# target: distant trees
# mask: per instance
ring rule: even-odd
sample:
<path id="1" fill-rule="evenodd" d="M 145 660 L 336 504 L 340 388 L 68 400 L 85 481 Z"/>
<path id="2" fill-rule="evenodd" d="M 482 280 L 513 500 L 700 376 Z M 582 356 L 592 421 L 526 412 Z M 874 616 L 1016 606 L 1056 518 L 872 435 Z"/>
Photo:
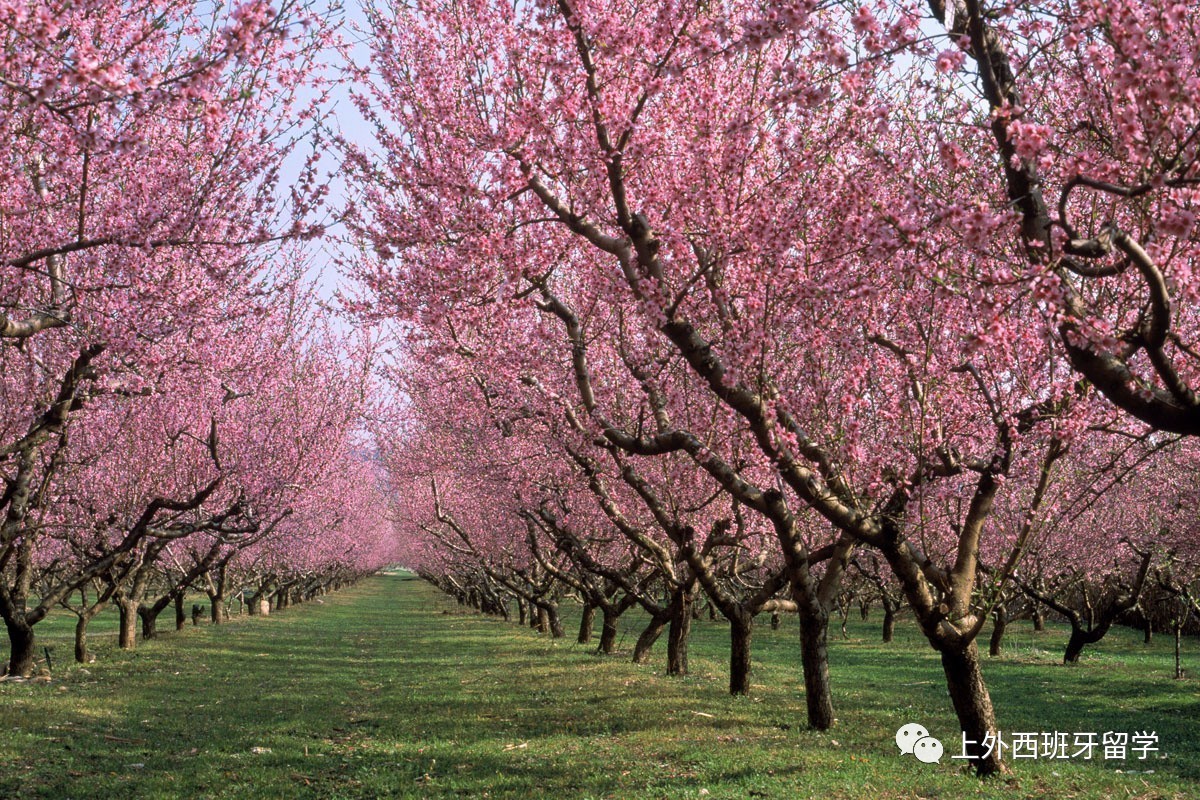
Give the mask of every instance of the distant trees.
<path id="1" fill-rule="evenodd" d="M 61 2 L 10 3 L 0 10 L 0 125 L 7 132 L 0 209 L 0 608 L 11 646 L 5 672 L 25 676 L 34 668 L 33 627 L 62 602 L 78 613 L 77 658 L 87 658 L 87 622 L 109 603 L 122 609 L 121 644 L 132 647 L 138 621 L 152 634 L 156 615 L 198 584 L 213 587 L 213 621 L 220 621 L 230 565 L 267 541 L 292 543 L 289 570 L 375 569 L 382 554 L 368 526 L 362 548 L 334 518 L 362 522 L 367 512 L 348 505 L 381 503 L 373 480 L 334 496 L 325 492 L 360 459 L 355 427 L 364 402 L 364 352 L 332 347 L 299 283 L 298 250 L 287 241 L 320 232 L 307 222 L 322 193 L 310 159 L 286 196 L 278 178 L 284 157 L 314 126 L 322 89 L 314 58 L 332 33 L 311 7 L 290 0 L 277 7 L 255 0 L 229 8 L 204 4 Z M 316 557 L 314 539 L 348 537 Z"/>

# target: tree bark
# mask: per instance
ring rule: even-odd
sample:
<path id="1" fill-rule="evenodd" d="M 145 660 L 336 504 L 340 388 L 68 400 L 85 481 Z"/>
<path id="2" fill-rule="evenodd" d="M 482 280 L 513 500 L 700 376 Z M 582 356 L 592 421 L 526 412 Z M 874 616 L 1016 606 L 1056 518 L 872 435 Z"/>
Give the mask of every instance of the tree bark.
<path id="1" fill-rule="evenodd" d="M 618 627 L 619 613 L 608 608 L 604 608 L 603 615 L 602 632 L 599 645 L 598 652 L 608 655 L 611 655 L 614 651 L 618 633 Z"/>
<path id="2" fill-rule="evenodd" d="M 647 663 L 653 646 L 667 624 L 668 616 L 666 612 L 654 615 L 647 626 L 639 637 L 635 645 L 632 659 L 634 663 L 642 664 Z"/>
<path id="3" fill-rule="evenodd" d="M 886 604 L 884 610 L 884 614 L 882 630 L 882 640 L 885 644 L 893 641 L 894 637 L 896 610 L 889 604 Z"/>
<path id="4" fill-rule="evenodd" d="M 828 629 L 828 612 L 821 608 L 813 608 L 806 603 L 799 606 L 802 668 L 805 684 L 807 716 L 809 727 L 816 730 L 829 730 L 834 724 L 834 713 L 828 663 L 827 635 Z"/>
<path id="5" fill-rule="evenodd" d="M 959 649 L 948 646 L 941 650 L 941 658 L 950 696 L 966 741 L 966 752 L 977 774 L 982 777 L 1006 771 L 1002 760 L 999 746 L 995 746 L 985 757 L 983 743 L 989 735 L 995 741 L 996 733 L 995 716 L 990 696 L 983 678 L 979 651 L 973 639 L 965 648 Z"/>
<path id="6" fill-rule="evenodd" d="M 266 587 L 262 587 L 252 595 L 247 604 L 247 610 L 249 615 L 254 616 L 260 615 L 262 612 L 261 602 L 264 596 Z"/>
<path id="7" fill-rule="evenodd" d="M 74 658 L 77 663 L 89 663 L 90 659 L 90 654 L 88 649 L 87 631 L 91 618 L 86 612 L 78 616 L 75 628 L 74 639 Z"/>
<path id="8" fill-rule="evenodd" d="M 753 626 L 753 618 L 746 615 L 730 619 L 730 665 L 729 690 L 731 695 L 748 695 L 750 690 L 751 653 Z"/>
<path id="9" fill-rule="evenodd" d="M 1045 614 L 1039 609 L 1034 611 L 1032 616 L 1034 632 L 1044 632 L 1045 628 Z"/>
<path id="10" fill-rule="evenodd" d="M 19 622 L 5 621 L 10 642 L 10 654 L 6 674 L 12 676 L 20 676 L 27 677 L 33 674 L 34 662 L 34 632 L 32 626 Z"/>
<path id="11" fill-rule="evenodd" d="M 1086 631 L 1082 626 L 1073 621 L 1071 634 L 1064 652 L 1063 661 L 1065 665 L 1076 665 L 1084 648 L 1087 644 L 1097 642 L 1104 634 L 1095 635 L 1098 630 Z M 1103 626 L 1103 632 L 1107 632 L 1108 626 Z"/>
<path id="12" fill-rule="evenodd" d="M 157 632 L 156 625 L 158 614 L 152 607 L 139 607 L 137 612 L 141 621 L 142 635 L 143 640 L 157 637 Z"/>
<path id="13" fill-rule="evenodd" d="M 590 603 L 584 603 L 581 621 L 577 639 L 578 644 L 587 644 L 591 641 L 596 610 L 596 606 Z M 522 612 L 522 623 L 524 620 L 524 616 Z"/>
<path id="14" fill-rule="evenodd" d="M 694 618 L 694 598 L 690 589 L 681 589 L 676 591 L 671 608 L 672 612 L 668 634 L 668 660 L 667 675 L 688 675 L 688 646 L 692 622 Z"/>
<path id="15" fill-rule="evenodd" d="M 128 650 L 136 648 L 136 628 L 138 616 L 137 612 L 138 604 L 127 600 L 117 599 L 117 604 L 119 611 L 119 648 Z"/>
<path id="16" fill-rule="evenodd" d="M 1007 614 L 1006 609 L 1002 606 L 998 606 L 994 609 L 993 616 L 993 628 L 989 643 L 989 656 L 994 657 L 1000 656 L 1002 651 L 1002 641 L 1007 625 Z"/>
<path id="17" fill-rule="evenodd" d="M 175 626 L 177 631 L 181 630 L 185 627 L 187 619 L 184 602 L 184 596 L 183 592 L 179 592 L 174 595 L 175 621 Z"/>
<path id="18" fill-rule="evenodd" d="M 566 634 L 556 605 L 552 605 L 547 607 L 549 627 L 552 638 L 563 638 Z"/>

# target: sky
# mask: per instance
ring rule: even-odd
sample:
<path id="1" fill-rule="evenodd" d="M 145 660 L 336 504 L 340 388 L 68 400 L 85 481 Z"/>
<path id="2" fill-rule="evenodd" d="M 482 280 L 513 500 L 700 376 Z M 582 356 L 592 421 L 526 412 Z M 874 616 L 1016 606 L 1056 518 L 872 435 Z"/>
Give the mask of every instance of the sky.
<path id="1" fill-rule="evenodd" d="M 340 176 L 339 159 L 336 152 L 328 149 L 321 159 L 321 173 L 331 175 L 331 183 L 324 216 L 328 221 L 327 236 L 309 244 L 309 264 L 306 277 L 316 287 L 320 297 L 332 301 L 339 289 L 347 286 L 347 280 L 338 273 L 336 261 L 354 257 L 354 248 L 346 242 L 346 229 L 335 221 L 341 209 L 354 191 Z M 318 0 L 314 8 L 338 25 L 341 38 L 351 45 L 352 58 L 360 64 L 369 62 L 369 51 L 363 39 L 362 31 L 367 27 L 361 0 L 346 0 L 345 5 Z M 351 84 L 343 82 L 335 86 L 332 92 L 327 123 L 333 133 L 359 144 L 368 145 L 372 140 L 371 129 L 351 101 Z M 298 176 L 308 151 L 299 149 L 286 162 L 281 191 L 286 192 Z M 334 74 L 345 66 L 341 51 L 331 47 L 323 50 L 322 63 Z M 313 93 L 308 91 L 306 99 L 312 99 Z"/>

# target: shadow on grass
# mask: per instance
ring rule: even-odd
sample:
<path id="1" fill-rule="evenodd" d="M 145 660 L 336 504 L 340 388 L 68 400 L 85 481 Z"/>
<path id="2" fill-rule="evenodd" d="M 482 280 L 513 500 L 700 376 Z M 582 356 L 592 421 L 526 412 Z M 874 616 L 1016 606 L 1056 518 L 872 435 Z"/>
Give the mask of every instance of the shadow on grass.
<path id="1" fill-rule="evenodd" d="M 1055 665 L 1063 632 L 1011 636 L 1010 658 L 991 659 L 984 667 L 1004 731 L 1157 731 L 1165 758 L 1154 761 L 1020 764 L 1013 784 L 980 785 L 949 763 L 927 768 L 896 756 L 892 735 L 903 722 L 921 721 L 957 753 L 957 735 L 938 660 L 912 627 L 903 624 L 893 645 L 879 645 L 876 625 L 852 621 L 847 641 L 831 633 L 831 660 L 839 725 L 829 734 L 806 731 L 795 622 L 775 632 L 763 624 L 755 633 L 754 697 L 733 699 L 725 693 L 727 626 L 698 622 L 691 650 L 692 676 L 673 680 L 661 675 L 661 651 L 649 668 L 628 664 L 628 652 L 604 658 L 570 639 L 555 641 L 503 622 L 460 612 L 422 583 L 401 577 L 380 577 L 312 605 L 220 627 L 190 628 L 84 669 L 71 668 L 50 684 L 0 685 L 0 797 L 329 797 L 436 796 L 683 797 L 809 796 L 858 797 L 962 796 L 1033 797 L 1059 793 L 1093 797 L 1133 796 L 1152 784 L 1161 796 L 1195 796 L 1199 757 L 1197 685 L 1168 679 L 1165 643 L 1147 649 L 1121 634 L 1085 655 L 1084 664 L 1070 669 Z M 626 649 L 640 630 L 632 613 L 622 621 Z"/>

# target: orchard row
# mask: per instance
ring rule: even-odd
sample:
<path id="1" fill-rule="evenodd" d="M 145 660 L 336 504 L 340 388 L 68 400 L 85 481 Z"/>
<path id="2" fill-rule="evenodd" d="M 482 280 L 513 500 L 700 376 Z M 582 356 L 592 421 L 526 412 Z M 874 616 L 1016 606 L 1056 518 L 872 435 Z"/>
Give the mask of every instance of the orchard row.
<path id="1" fill-rule="evenodd" d="M 0 605 L 13 643 L 10 671 L 28 670 L 34 623 L 86 584 L 124 604 L 156 603 L 213 548 L 280 580 L 332 566 L 367 571 L 398 556 L 437 582 L 498 610 L 505 594 L 521 598 L 553 627 L 554 598 L 570 591 L 608 617 L 636 603 L 670 631 L 673 670 L 684 670 L 688 606 L 702 595 L 731 623 L 731 690 L 747 690 L 755 615 L 796 612 L 810 726 L 824 730 L 835 718 L 825 649 L 830 611 L 851 581 L 868 580 L 906 606 L 943 665 L 950 697 L 967 741 L 994 740 L 995 718 L 976 643 L 989 621 L 1029 601 L 1073 622 L 1067 661 L 1148 596 L 1177 628 L 1196 604 L 1196 435 L 1200 430 L 1200 239 L 1200 13 L 1186 0 L 922 0 L 663 3 L 601 0 L 513 3 L 432 0 L 364 7 L 362 29 L 343 37 L 293 0 L 278 8 L 253 0 L 231 9 L 152 2 L 130 7 L 76 2 L 1 3 L 6 151 L 0 212 L 3 391 Z M 335 333 L 301 286 L 301 240 L 322 236 L 323 155 L 341 157 L 345 271 L 357 284 L 343 303 L 373 335 Z M 372 141 L 326 120 L 332 90 L 348 89 Z M 997 751 L 968 753 L 981 776 L 1005 769 Z M 336 53 L 346 66 L 329 76 L 316 63 Z M 143 563 L 157 588 L 137 590 Z"/>
<path id="2" fill-rule="evenodd" d="M 702 596 L 731 623 L 731 690 L 747 692 L 754 618 L 772 611 L 797 613 L 809 725 L 824 730 L 835 717 L 825 648 L 830 611 L 847 586 L 867 580 L 905 605 L 939 659 L 966 742 L 995 741 L 995 716 L 977 644 L 990 619 L 1031 602 L 1073 622 L 1068 662 L 1141 598 L 1158 597 L 1178 624 L 1195 605 L 1197 572 L 1196 432 L 1200 432 L 1200 239 L 1200 15 L 1194 2 L 1119 0 L 642 3 L 575 0 L 518 4 L 427 0 L 368 12 L 373 60 L 359 102 L 377 141 L 346 145 L 348 171 L 364 191 L 347 219 L 370 250 L 354 266 L 366 290 L 357 309 L 367 317 L 402 322 L 407 342 L 389 434 L 378 437 L 402 503 L 409 562 L 448 590 L 497 611 L 514 595 L 553 625 L 555 599 L 569 592 L 609 619 L 636 604 L 670 632 L 670 670 L 684 671 L 689 606 Z M 978 747 L 968 753 L 981 776 L 1005 769 L 998 752 Z"/>
<path id="3" fill-rule="evenodd" d="M 305 266 L 296 240 L 317 232 L 305 221 L 323 192 L 309 163 L 291 188 L 278 181 L 287 156 L 313 129 L 323 90 L 311 60 L 330 34 L 304 7 L 250 2 L 231 10 L 205 3 L 0 3 L 3 157 L 0 161 L 0 477 L 0 609 L 11 645 L 4 672 L 21 677 L 34 671 L 36 626 L 61 605 L 77 614 L 76 658 L 87 660 L 87 624 L 108 605 L 120 607 L 122 646 L 133 647 L 139 617 L 144 635 L 153 635 L 158 614 L 192 590 L 209 594 L 215 623 L 234 593 L 296 601 L 390 562 L 392 536 L 379 475 L 365 457 L 359 421 L 367 406 L 370 346 L 334 331 L 301 279 Z"/>

